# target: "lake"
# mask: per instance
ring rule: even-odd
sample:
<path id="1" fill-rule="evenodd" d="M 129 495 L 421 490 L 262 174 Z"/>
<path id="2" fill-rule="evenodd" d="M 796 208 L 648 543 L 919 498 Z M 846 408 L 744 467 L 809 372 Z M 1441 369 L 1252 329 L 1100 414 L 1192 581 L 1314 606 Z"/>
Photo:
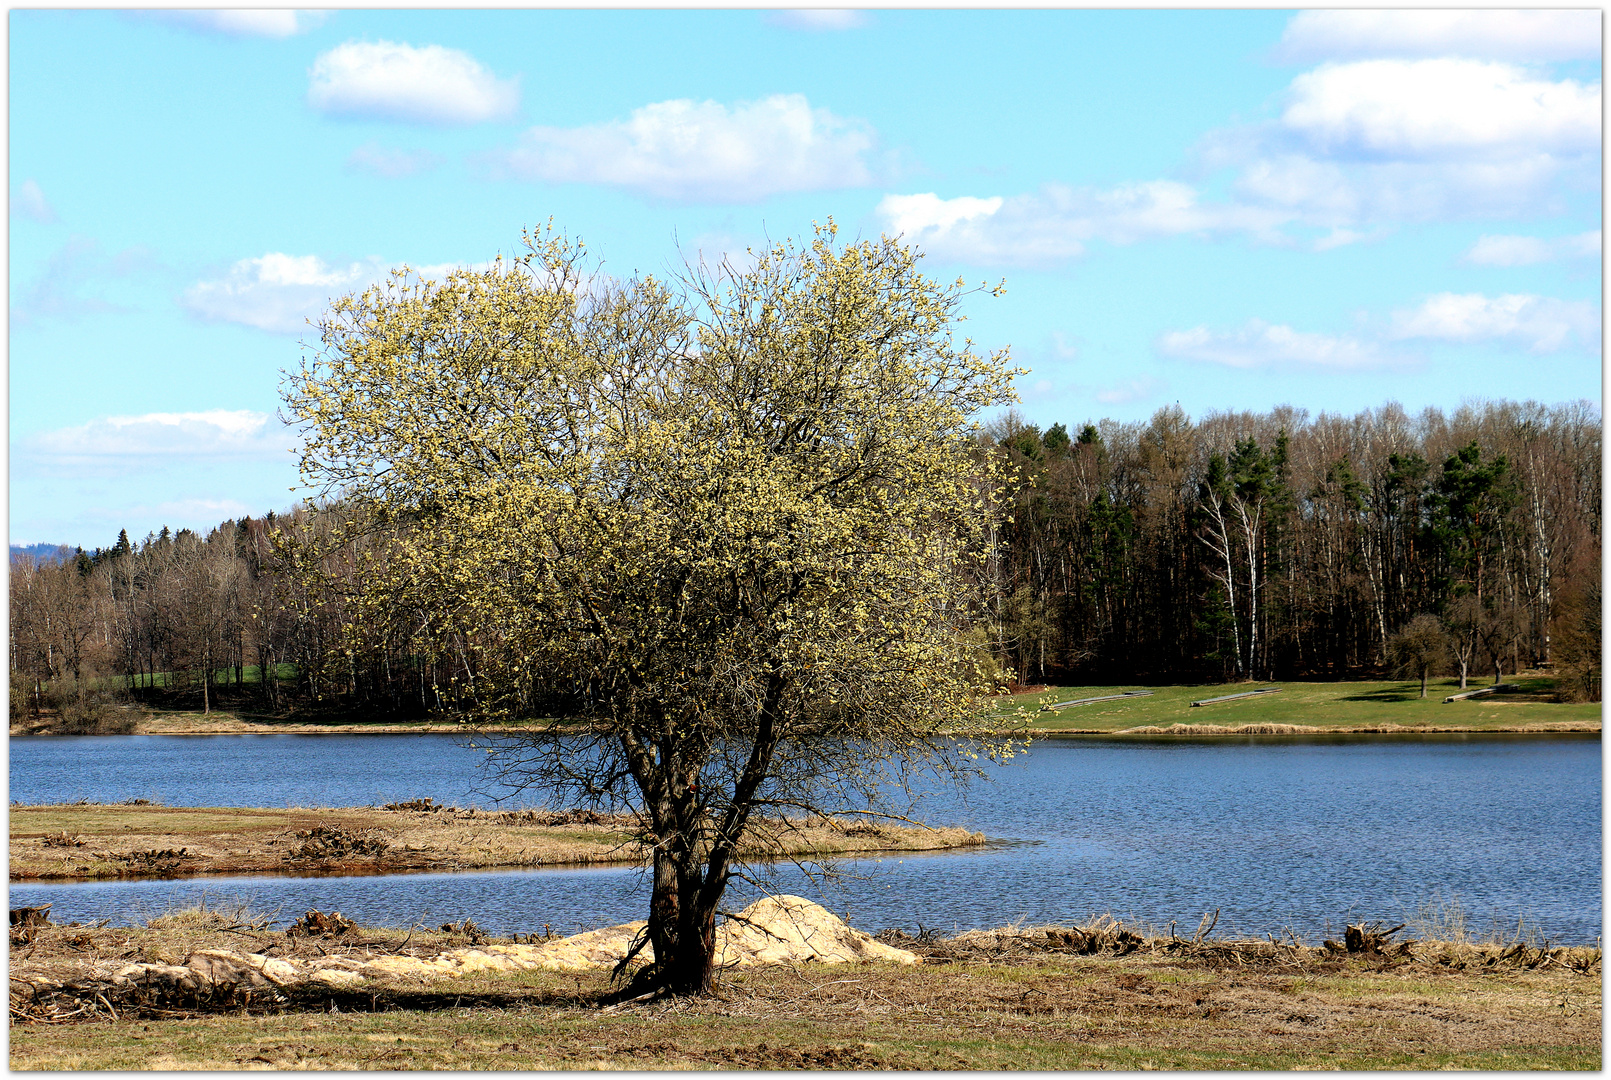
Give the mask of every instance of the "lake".
<path id="1" fill-rule="evenodd" d="M 1216 934 L 1295 933 L 1312 944 L 1357 920 L 1402 921 L 1426 904 L 1459 904 L 1473 930 L 1527 926 L 1559 943 L 1592 943 L 1601 933 L 1601 753 L 1599 736 L 1426 735 L 1422 736 L 1235 737 L 1206 739 L 1048 738 L 965 793 L 932 793 L 920 812 L 932 824 L 965 825 L 1005 842 L 985 850 L 846 862 L 847 879 L 823 886 L 802 880 L 793 868 L 777 869 L 775 886 L 819 900 L 858 927 L 955 930 L 1023 922 L 1067 924 L 1101 912 L 1188 934 L 1205 912 L 1222 911 Z M 476 777 L 484 752 L 444 735 L 268 735 L 10 738 L 10 800 L 20 804 L 146 798 L 176 806 L 373 806 L 424 796 L 463 806 L 494 804 Z M 493 933 L 574 930 L 644 917 L 648 884 L 635 868 L 610 868 L 332 878 L 268 877 L 10 886 L 11 906 L 54 903 L 54 919 L 135 921 L 199 898 L 242 899 L 289 922 L 307 908 L 334 909 L 375 925 L 437 924 L 469 917 Z M 534 796 L 516 795 L 502 806 L 540 805 Z"/>

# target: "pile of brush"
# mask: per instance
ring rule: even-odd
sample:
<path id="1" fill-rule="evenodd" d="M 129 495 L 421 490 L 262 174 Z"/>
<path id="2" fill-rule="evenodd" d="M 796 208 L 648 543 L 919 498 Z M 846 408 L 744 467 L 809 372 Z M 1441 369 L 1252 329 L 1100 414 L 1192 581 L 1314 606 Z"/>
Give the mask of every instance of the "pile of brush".
<path id="1" fill-rule="evenodd" d="M 282 857 L 286 861 L 305 859 L 330 859 L 348 857 L 379 856 L 385 853 L 390 843 L 376 830 L 353 831 L 331 826 L 318 826 L 312 829 L 295 832 L 294 839 L 301 842 Z"/>

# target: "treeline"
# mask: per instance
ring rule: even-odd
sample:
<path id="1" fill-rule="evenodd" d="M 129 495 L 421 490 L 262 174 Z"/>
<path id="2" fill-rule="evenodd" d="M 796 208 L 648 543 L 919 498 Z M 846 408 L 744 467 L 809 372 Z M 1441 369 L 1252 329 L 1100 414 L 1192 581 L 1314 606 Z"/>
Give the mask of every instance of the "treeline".
<path id="1" fill-rule="evenodd" d="M 1177 406 L 1138 423 L 1103 422 L 1038 430 L 1011 413 L 986 429 L 980 452 L 1004 455 L 1011 473 L 988 582 L 989 646 L 1017 682 L 1195 681 L 1388 674 L 1392 640 L 1421 614 L 1438 618 L 1450 672 L 1494 674 L 1547 664 L 1569 694 L 1599 696 L 1601 420 L 1588 402 L 1552 407 L 1502 402 L 1408 415 L 1395 404 L 1349 417 L 1284 408 L 1267 413 L 1215 413 L 1193 423 Z M 60 559 L 23 554 L 11 558 L 11 712 L 91 707 L 109 694 L 167 698 L 210 709 L 220 698 L 269 710 L 323 706 L 395 715 L 450 711 L 474 704 L 478 671 L 491 661 L 484 627 L 432 622 L 426 591 L 439 587 L 421 567 L 402 575 L 387 528 L 354 528 L 348 509 L 335 504 L 222 523 L 206 535 L 168 530 Z"/>
<path id="2" fill-rule="evenodd" d="M 461 637 L 454 658 L 437 660 L 442 637 L 425 624 L 399 629 L 376 617 L 362 601 L 366 541 L 343 543 L 339 537 L 347 515 L 338 504 L 224 522 L 207 534 L 165 528 L 134 544 L 124 530 L 108 548 L 51 557 L 12 554 L 10 603 L 11 714 L 15 717 L 53 708 L 93 718 L 112 697 L 173 701 L 209 710 L 222 699 L 276 712 L 293 705 L 321 705 L 396 713 L 441 711 L 464 705 L 452 661 L 467 661 L 469 643 Z"/>
<path id="3" fill-rule="evenodd" d="M 1564 670 L 1583 693 L 1598 693 L 1601 488 L 1601 417 L 1587 401 L 1554 407 L 1500 401 L 1411 416 L 1395 404 L 1350 417 L 1285 408 L 1266 413 L 1216 413 L 1194 423 L 1178 407 L 1161 410 L 1145 423 L 1089 423 L 1073 433 L 1060 423 L 1043 432 L 1008 415 L 990 433 L 1015 466 L 1016 485 L 1000 549 L 999 650 L 1022 683 L 1063 680 L 1101 681 L 1331 677 L 1386 672 L 1389 641 L 1419 614 L 1435 615 L 1446 630 L 1450 671 L 1497 673 L 1546 664 Z"/>

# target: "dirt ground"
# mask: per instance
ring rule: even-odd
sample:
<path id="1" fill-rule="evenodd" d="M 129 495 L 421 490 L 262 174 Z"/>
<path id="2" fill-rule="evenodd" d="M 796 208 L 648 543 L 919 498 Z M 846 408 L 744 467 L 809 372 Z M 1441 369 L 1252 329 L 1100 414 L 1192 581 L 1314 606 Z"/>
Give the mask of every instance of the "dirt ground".
<path id="1" fill-rule="evenodd" d="M 294 956 L 300 951 L 429 954 L 466 943 L 463 935 L 363 929 L 335 938 L 289 938 L 243 916 L 191 912 L 137 928 L 43 927 L 12 952 L 11 1069 L 885 1069 L 1440 1069 L 1599 1069 L 1601 1061 L 1601 969 L 1598 949 L 1550 949 L 1547 945 L 1423 942 L 1373 953 L 1256 942 L 1138 938 L 1109 922 L 1092 928 L 1021 928 L 940 939 L 887 933 L 880 938 L 925 956 L 924 965 L 807 965 L 729 971 L 717 998 L 607 1008 L 608 974 L 532 971 L 317 991 L 294 999 L 194 1002 L 62 998 L 30 993 L 30 975 L 80 973 L 135 958 L 174 962 L 194 948 L 220 947 Z"/>
<path id="2" fill-rule="evenodd" d="M 86 804 L 10 808 L 10 879 L 15 880 L 142 878 L 271 872 L 348 874 L 642 862 L 645 852 L 633 838 L 633 818 L 585 811 L 485 811 L 446 807 L 423 809 L 173 808 L 148 805 Z M 865 853 L 945 849 L 986 843 L 984 835 L 957 828 L 928 829 L 869 820 L 816 818 L 753 832 L 746 855 L 811 858 Z"/>

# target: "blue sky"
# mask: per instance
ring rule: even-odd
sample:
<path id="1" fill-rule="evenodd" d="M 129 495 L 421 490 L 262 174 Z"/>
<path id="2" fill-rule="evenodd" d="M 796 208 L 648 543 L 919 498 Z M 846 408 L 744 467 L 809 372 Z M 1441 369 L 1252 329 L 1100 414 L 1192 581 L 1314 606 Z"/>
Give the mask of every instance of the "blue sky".
<path id="1" fill-rule="evenodd" d="M 282 370 L 296 369 L 328 298 L 369 284 L 393 267 L 474 264 L 517 249 L 521 230 L 552 218 L 622 274 L 675 270 L 683 253 L 737 251 L 833 216 L 848 234 L 900 233 L 926 251 L 935 277 L 1007 282 L 1006 296 L 970 298 L 967 330 L 982 347 L 1010 346 L 1022 367 L 1020 411 L 1035 424 L 1142 418 L 1176 401 L 1191 414 L 1282 405 L 1349 413 L 1397 400 L 1412 411 L 1474 398 L 1601 399 L 1601 17 L 1599 11 L 474 11 L 12 11 L 9 16 L 10 540 L 84 545 L 287 507 L 297 496 L 291 434 L 276 419 Z"/>

